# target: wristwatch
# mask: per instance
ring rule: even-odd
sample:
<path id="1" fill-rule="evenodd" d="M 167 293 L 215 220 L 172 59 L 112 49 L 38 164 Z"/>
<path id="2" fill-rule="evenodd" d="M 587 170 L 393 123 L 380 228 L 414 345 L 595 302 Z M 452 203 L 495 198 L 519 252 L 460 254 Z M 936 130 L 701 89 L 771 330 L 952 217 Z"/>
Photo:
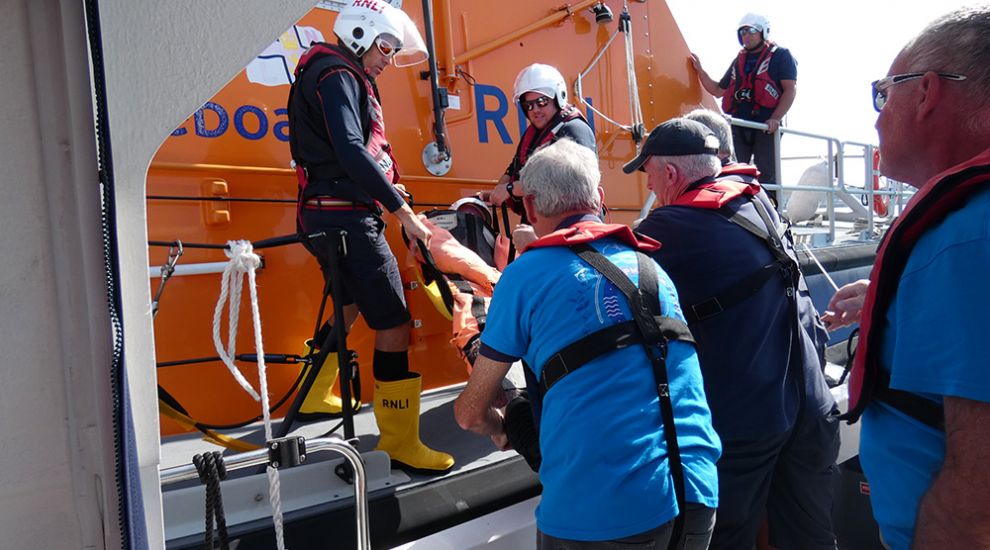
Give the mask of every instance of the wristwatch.
<path id="1" fill-rule="evenodd" d="M 510 181 L 505 184 L 505 185 L 507 193 L 508 194 L 510 198 L 517 198 L 514 194 L 513 192 L 514 188 L 514 181 Z"/>

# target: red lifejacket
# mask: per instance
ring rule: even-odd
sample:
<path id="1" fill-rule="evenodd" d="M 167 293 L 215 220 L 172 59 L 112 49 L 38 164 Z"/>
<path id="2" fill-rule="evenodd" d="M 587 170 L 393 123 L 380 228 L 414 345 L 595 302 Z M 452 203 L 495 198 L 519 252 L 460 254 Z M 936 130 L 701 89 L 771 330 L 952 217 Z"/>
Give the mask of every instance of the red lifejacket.
<path id="1" fill-rule="evenodd" d="M 757 169 L 751 165 L 737 163 L 724 168 L 715 181 L 699 185 L 678 196 L 670 205 L 687 206 L 706 209 L 719 209 L 740 196 L 755 196 L 762 188 L 755 180 Z"/>
<path id="2" fill-rule="evenodd" d="M 775 259 L 719 291 L 717 295 L 706 297 L 693 303 L 681 302 L 682 309 L 689 322 L 698 322 L 715 316 L 741 302 L 758 292 L 778 273 L 786 280 L 786 294 L 792 298 L 801 284 L 801 273 L 786 228 L 769 212 L 770 208 L 755 197 L 763 190 L 756 178 L 758 174 L 756 167 L 748 164 L 735 163 L 724 167 L 716 179 L 696 186 L 677 197 L 670 205 L 713 210 L 730 222 L 753 235 L 766 245 Z M 739 210 L 731 211 L 722 208 L 739 197 L 746 197 L 752 204 L 762 223 L 752 223 Z"/>
<path id="3" fill-rule="evenodd" d="M 581 221 L 570 226 L 553 232 L 538 239 L 530 244 L 526 249 L 557 246 L 569 246 L 581 243 L 586 243 L 606 237 L 616 238 L 636 250 L 647 253 L 661 249 L 661 243 L 651 238 L 634 233 L 628 226 L 620 224 L 607 224 L 596 221 Z"/>
<path id="4" fill-rule="evenodd" d="M 851 423 L 855 422 L 873 399 L 878 399 L 927 424 L 937 428 L 942 413 L 939 409 L 933 415 L 923 412 L 938 404 L 914 394 L 889 388 L 886 373 L 879 367 L 885 316 L 893 300 L 900 279 L 914 246 L 926 231 L 939 223 L 950 213 L 963 206 L 971 195 L 990 188 L 990 148 L 969 161 L 937 176 L 922 187 L 888 231 L 878 250 L 860 320 L 860 336 L 849 379 L 849 409 L 842 417 Z"/>
<path id="5" fill-rule="evenodd" d="M 770 77 L 769 68 L 772 57 L 777 49 L 777 45 L 766 40 L 753 69 L 748 74 L 745 70 L 745 63 L 748 52 L 744 49 L 739 52 L 736 62 L 731 73 L 729 86 L 722 97 L 722 108 L 724 112 L 735 115 L 740 103 L 751 102 L 761 107 L 772 109 L 778 105 L 782 92 L 778 84 Z"/>
<path id="6" fill-rule="evenodd" d="M 527 127 L 520 141 L 514 158 L 507 173 L 510 177 L 510 181 L 517 181 L 519 177 L 519 172 L 525 164 L 528 156 L 543 146 L 556 140 L 556 135 L 566 123 L 579 118 L 587 124 L 587 121 L 578 109 L 572 105 L 568 105 L 554 116 L 543 129 L 538 130 L 531 124 Z"/>
<path id="7" fill-rule="evenodd" d="M 364 86 L 362 120 L 370 120 L 369 128 L 364 128 L 366 149 L 379 166 L 387 179 L 394 184 L 399 182 L 398 167 L 386 137 L 383 114 L 377 90 L 373 82 L 347 52 L 339 47 L 324 43 L 314 43 L 302 56 L 295 70 L 295 79 L 290 96 L 290 117 L 294 119 L 304 118 L 303 114 L 296 111 L 292 103 L 305 103 L 302 98 L 291 99 L 303 85 L 303 76 L 306 71 L 317 70 L 317 76 L 306 84 L 317 87 L 323 78 L 338 71 L 347 71 Z M 320 154 L 321 150 L 332 151 L 331 139 L 324 125 L 293 124 L 290 134 L 290 146 L 296 167 L 300 188 L 304 196 L 313 195 L 305 191 L 310 182 L 320 177 L 320 170 L 312 174 L 312 169 L 326 158 L 333 158 Z M 342 176 L 344 169 L 336 167 Z"/>

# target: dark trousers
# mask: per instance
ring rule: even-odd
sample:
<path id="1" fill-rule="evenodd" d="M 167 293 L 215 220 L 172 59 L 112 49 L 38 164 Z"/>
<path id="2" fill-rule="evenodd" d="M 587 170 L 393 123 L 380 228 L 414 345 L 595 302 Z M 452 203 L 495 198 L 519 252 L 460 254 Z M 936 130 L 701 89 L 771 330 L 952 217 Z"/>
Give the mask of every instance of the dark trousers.
<path id="1" fill-rule="evenodd" d="M 723 439 L 723 453 L 718 463 L 719 489 L 718 515 L 710 547 L 716 550 L 747 550 L 753 547 L 759 527 L 766 514 L 769 524 L 771 545 L 782 550 L 835 550 L 836 542 L 831 520 L 832 483 L 839 446 L 837 409 L 830 414 L 822 416 L 800 415 L 792 431 L 762 439 L 744 441 Z"/>
<path id="2" fill-rule="evenodd" d="M 779 183 L 776 170 L 774 143 L 774 136 L 761 130 L 732 126 L 733 144 L 737 160 L 742 163 L 751 163 L 757 166 L 760 172 L 759 181 L 763 183 Z M 766 190 L 776 205 L 777 202 L 776 191 Z"/>
<path id="3" fill-rule="evenodd" d="M 670 540 L 673 528 L 673 521 L 668 522 L 650 531 L 629 537 L 606 541 L 575 541 L 556 538 L 541 532 L 537 532 L 537 550 L 667 550 L 707 550 L 715 522 L 716 510 L 694 503 L 688 503 L 685 508 L 684 529 L 685 533 L 681 544 L 670 546 Z"/>

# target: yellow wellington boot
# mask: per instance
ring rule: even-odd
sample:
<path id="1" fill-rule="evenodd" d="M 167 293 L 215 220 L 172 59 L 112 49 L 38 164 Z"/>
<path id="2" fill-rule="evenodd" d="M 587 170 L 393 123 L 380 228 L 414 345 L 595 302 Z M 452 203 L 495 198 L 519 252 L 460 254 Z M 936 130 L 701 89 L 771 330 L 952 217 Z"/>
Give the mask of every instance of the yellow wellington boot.
<path id="1" fill-rule="evenodd" d="M 338 353 L 329 353 L 314 382 L 304 400 L 299 410 L 296 418 L 300 421 L 314 421 L 340 417 L 342 413 L 342 399 L 333 393 L 332 389 L 338 377 Z M 357 397 L 352 395 L 353 411 L 357 412 L 361 405 Z M 309 339 L 306 343 L 305 355 L 309 355 L 312 351 Z M 304 369 L 309 369 L 308 365 Z"/>
<path id="2" fill-rule="evenodd" d="M 411 373 L 415 377 L 407 379 L 387 382 L 375 379 L 374 412 L 381 435 L 376 449 L 387 452 L 393 461 L 414 470 L 432 473 L 444 472 L 454 466 L 454 460 L 451 455 L 430 449 L 421 442 L 419 433 L 420 421 L 420 395 L 422 382 L 419 374 Z"/>

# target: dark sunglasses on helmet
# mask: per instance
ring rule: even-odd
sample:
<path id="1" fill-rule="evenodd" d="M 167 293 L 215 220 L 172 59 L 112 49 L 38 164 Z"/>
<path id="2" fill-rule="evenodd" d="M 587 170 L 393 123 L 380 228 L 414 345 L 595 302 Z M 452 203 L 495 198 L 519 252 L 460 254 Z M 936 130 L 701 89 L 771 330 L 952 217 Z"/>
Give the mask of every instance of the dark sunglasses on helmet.
<path id="1" fill-rule="evenodd" d="M 550 102 L 550 98 L 545 96 L 541 96 L 537 98 L 532 100 L 520 100 L 520 104 L 522 108 L 525 112 L 529 112 L 538 107 L 541 108 L 546 107 Z"/>
<path id="2" fill-rule="evenodd" d="M 757 34 L 761 32 L 761 31 L 754 27 L 743 27 L 738 30 L 739 35 Z"/>

